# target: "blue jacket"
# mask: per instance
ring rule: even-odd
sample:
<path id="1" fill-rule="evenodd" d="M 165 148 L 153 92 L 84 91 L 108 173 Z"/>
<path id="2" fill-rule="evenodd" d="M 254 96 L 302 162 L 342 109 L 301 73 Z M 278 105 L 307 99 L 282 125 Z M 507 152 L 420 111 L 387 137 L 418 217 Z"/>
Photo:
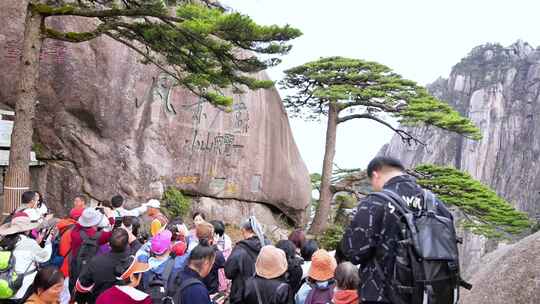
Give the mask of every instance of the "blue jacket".
<path id="1" fill-rule="evenodd" d="M 169 284 L 168 294 L 173 297 L 175 303 L 179 303 L 181 301 L 182 304 L 212 304 L 206 286 L 202 283 L 202 279 L 199 274 L 190 268 L 185 266 L 185 269 L 179 272 L 172 283 L 173 284 Z M 178 289 L 182 281 L 190 278 L 193 278 L 199 281 L 200 283 L 187 286 L 181 293 Z"/>

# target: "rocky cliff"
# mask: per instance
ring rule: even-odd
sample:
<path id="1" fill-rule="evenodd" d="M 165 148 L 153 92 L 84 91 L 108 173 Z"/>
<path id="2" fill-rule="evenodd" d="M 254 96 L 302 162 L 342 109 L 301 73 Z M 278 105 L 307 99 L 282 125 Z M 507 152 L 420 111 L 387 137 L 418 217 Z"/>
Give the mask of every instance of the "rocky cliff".
<path id="1" fill-rule="evenodd" d="M 46 192 L 49 201 L 60 213 L 74 194 L 82 192 L 99 201 L 108 199 L 115 193 L 123 194 L 133 203 L 160 196 L 168 186 L 175 186 L 195 196 L 237 202 L 250 211 L 250 203 L 261 203 L 283 213 L 298 222 L 303 220 L 311 191 L 308 172 L 293 139 L 286 113 L 276 89 L 255 91 L 242 95 L 235 95 L 232 112 L 225 112 L 212 106 L 181 88 L 172 86 L 172 80 L 151 66 L 141 64 L 137 55 L 127 48 L 108 38 L 100 38 L 87 43 L 71 44 L 46 40 L 42 54 L 35 138 L 41 159 L 48 163 L 37 175 L 38 187 Z M 12 106 L 23 29 L 24 9 L 17 0 L 9 0 L 0 2 L 0 100 Z M 65 18 L 61 20 L 50 19 L 51 25 L 60 30 L 89 30 L 85 19 Z M 262 72 L 258 77 L 267 78 Z"/>
<path id="2" fill-rule="evenodd" d="M 481 259 L 482 267 L 473 277 L 471 281 L 474 287 L 471 291 L 463 291 L 460 303 L 465 304 L 481 304 L 485 303 L 494 304 L 504 304 L 508 303 L 519 304 L 537 304 L 540 300 L 540 254 L 540 231 L 535 234 L 530 236 L 515 244 L 502 247 L 487 255 Z"/>
<path id="3" fill-rule="evenodd" d="M 497 44 L 488 44 L 474 48 L 467 57 L 454 66 L 448 79 L 439 79 L 428 87 L 433 94 L 450 104 L 473 121 L 482 131 L 483 137 L 482 141 L 472 141 L 457 135 L 427 127 L 411 129 L 413 133 L 428 144 L 424 146 L 417 145 L 407 146 L 396 137 L 379 153 L 401 158 L 408 167 L 422 163 L 431 163 L 443 165 L 452 165 L 467 172 L 490 187 L 520 210 L 527 212 L 533 218 L 540 218 L 540 137 L 536 134 L 540 133 L 540 50 L 536 50 L 526 43 L 520 41 L 506 48 Z M 467 234 L 463 250 L 464 256 L 464 269 L 471 271 L 477 269 L 479 258 L 496 246 L 481 237 Z"/>

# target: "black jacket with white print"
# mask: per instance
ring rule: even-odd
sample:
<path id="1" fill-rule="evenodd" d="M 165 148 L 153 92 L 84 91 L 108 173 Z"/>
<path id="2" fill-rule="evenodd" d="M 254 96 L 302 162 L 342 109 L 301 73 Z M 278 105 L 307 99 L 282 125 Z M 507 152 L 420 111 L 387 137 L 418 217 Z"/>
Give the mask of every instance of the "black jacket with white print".
<path id="1" fill-rule="evenodd" d="M 371 302 L 390 303 L 385 294 L 385 286 L 384 281 L 378 273 L 374 262 L 377 261 L 386 277 L 390 276 L 394 268 L 398 242 L 401 238 L 399 215 L 392 204 L 377 196 L 370 195 L 360 201 L 355 214 L 343 237 L 342 250 L 352 263 L 360 266 L 359 272 L 361 280 L 359 291 L 361 302 L 369 301 Z M 423 190 L 416 182 L 414 178 L 408 175 L 403 175 L 392 178 L 384 185 L 384 189 L 390 190 L 400 195 L 407 204 L 407 208 L 413 210 L 425 209 L 423 205 Z M 436 201 L 437 213 L 442 216 L 453 219 L 451 214 L 441 201 Z"/>

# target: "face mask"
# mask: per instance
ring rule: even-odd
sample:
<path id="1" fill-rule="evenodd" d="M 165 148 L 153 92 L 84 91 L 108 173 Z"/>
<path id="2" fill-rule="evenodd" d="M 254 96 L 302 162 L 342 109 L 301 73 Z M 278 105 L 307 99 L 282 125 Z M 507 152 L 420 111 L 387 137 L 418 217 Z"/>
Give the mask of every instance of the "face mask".
<path id="1" fill-rule="evenodd" d="M 325 282 L 317 282 L 315 283 L 318 288 L 324 288 L 328 287 L 329 283 L 328 281 L 323 281 Z"/>

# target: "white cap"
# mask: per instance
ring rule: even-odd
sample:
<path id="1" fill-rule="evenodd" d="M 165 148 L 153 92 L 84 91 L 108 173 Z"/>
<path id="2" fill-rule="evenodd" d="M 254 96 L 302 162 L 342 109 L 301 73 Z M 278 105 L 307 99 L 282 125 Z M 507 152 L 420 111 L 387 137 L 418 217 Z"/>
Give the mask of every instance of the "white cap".
<path id="1" fill-rule="evenodd" d="M 156 199 L 151 199 L 146 203 L 146 207 L 151 208 L 160 208 L 160 202 Z"/>

